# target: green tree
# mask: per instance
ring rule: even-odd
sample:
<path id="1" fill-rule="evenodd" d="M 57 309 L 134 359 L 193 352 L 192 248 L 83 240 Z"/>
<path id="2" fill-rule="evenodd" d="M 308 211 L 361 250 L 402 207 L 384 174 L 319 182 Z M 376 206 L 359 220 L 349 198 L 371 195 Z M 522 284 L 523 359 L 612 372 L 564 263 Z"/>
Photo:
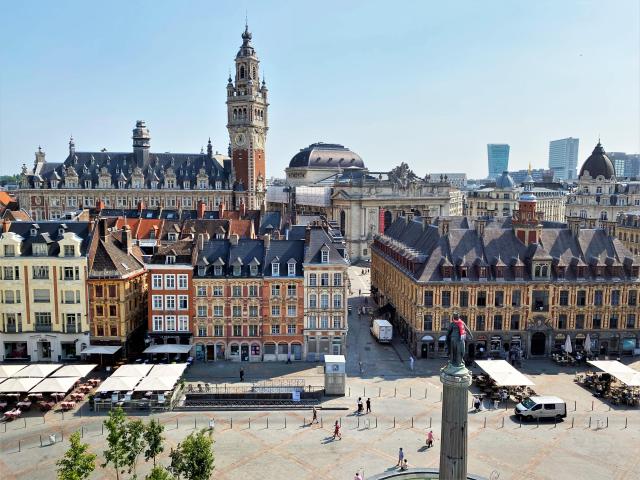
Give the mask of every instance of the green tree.
<path id="1" fill-rule="evenodd" d="M 116 479 L 120 480 L 120 469 L 126 465 L 126 459 L 128 448 L 126 441 L 126 415 L 121 407 L 117 407 L 109 412 L 108 418 L 103 422 L 108 431 L 107 440 L 107 448 L 104 452 L 105 463 L 101 465 L 103 468 L 110 464 L 112 464 L 116 471 Z"/>
<path id="2" fill-rule="evenodd" d="M 213 441 L 210 431 L 203 429 L 196 433 L 192 433 L 170 453 L 171 463 L 170 470 L 178 479 L 191 480 L 209 480 L 214 468 Z"/>
<path id="3" fill-rule="evenodd" d="M 174 478 L 169 471 L 165 468 L 161 466 L 154 466 L 150 472 L 145 478 L 145 480 L 174 480 Z"/>
<path id="4" fill-rule="evenodd" d="M 124 439 L 126 447 L 125 460 L 124 464 L 128 469 L 128 473 L 133 472 L 133 478 L 137 478 L 136 470 L 138 458 L 145 448 L 146 443 L 144 438 L 145 428 L 143 421 L 136 418 L 136 420 L 131 420 L 126 423 Z"/>
<path id="5" fill-rule="evenodd" d="M 57 480 L 85 480 L 94 471 L 96 455 L 87 451 L 89 447 L 88 444 L 81 443 L 79 432 L 75 432 L 70 436 L 71 445 L 62 458 L 56 462 L 57 467 Z"/>
<path id="6" fill-rule="evenodd" d="M 163 444 L 164 438 L 162 434 L 164 430 L 164 426 L 157 420 L 151 420 L 147 425 L 144 432 L 144 437 L 146 444 L 145 457 L 145 461 L 153 460 L 154 469 L 156 465 L 156 458 L 164 449 Z"/>

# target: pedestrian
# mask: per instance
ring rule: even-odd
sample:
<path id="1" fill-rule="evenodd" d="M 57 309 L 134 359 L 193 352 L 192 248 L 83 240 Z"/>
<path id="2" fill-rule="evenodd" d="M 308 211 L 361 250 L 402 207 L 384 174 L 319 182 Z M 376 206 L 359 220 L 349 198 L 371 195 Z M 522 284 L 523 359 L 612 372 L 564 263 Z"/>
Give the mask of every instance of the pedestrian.
<path id="1" fill-rule="evenodd" d="M 361 397 L 359 397 L 357 403 L 357 412 L 359 415 L 363 413 L 363 403 Z"/>
<path id="2" fill-rule="evenodd" d="M 371 413 L 371 402 L 370 398 L 367 398 L 366 403 L 366 414 Z"/>
<path id="3" fill-rule="evenodd" d="M 400 447 L 398 453 L 398 461 L 396 465 L 396 467 L 400 467 L 402 465 L 404 458 L 404 454 L 403 449 L 404 448 Z"/>
<path id="4" fill-rule="evenodd" d="M 410 370 L 413 371 L 414 369 L 414 361 L 415 361 L 413 356 L 410 356 L 409 363 L 410 361 Z"/>
<path id="5" fill-rule="evenodd" d="M 364 480 L 363 476 L 359 473 L 361 472 L 356 472 L 355 477 L 354 475 L 354 480 Z"/>
<path id="6" fill-rule="evenodd" d="M 292 363 L 291 360 L 291 354 L 289 353 L 287 357 L 287 362 L 285 363 L 290 364 Z"/>
<path id="7" fill-rule="evenodd" d="M 313 415 L 312 419 L 311 424 L 316 423 L 318 423 L 317 412 L 317 410 L 315 406 L 313 406 L 312 411 L 312 415 Z"/>
<path id="8" fill-rule="evenodd" d="M 479 397 L 474 397 L 474 407 L 476 412 L 479 412 L 480 410 L 481 405 L 481 401 Z"/>
<path id="9" fill-rule="evenodd" d="M 333 439 L 335 440 L 337 436 L 340 440 L 342 439 L 340 431 L 340 426 L 338 421 L 337 420 L 335 421 Z"/>
<path id="10" fill-rule="evenodd" d="M 360 361 L 358 362 L 359 366 L 359 371 L 361 375 L 363 372 L 363 365 L 362 361 Z"/>
<path id="11" fill-rule="evenodd" d="M 240 370 L 240 381 L 243 382 L 244 380 L 244 370 L 242 367 Z"/>
<path id="12" fill-rule="evenodd" d="M 407 459 L 405 458 L 400 468 L 401 471 L 405 471 L 409 468 Z"/>
<path id="13" fill-rule="evenodd" d="M 427 448 L 431 448 L 433 445 L 434 440 L 434 436 L 432 430 L 429 430 L 426 441 Z"/>

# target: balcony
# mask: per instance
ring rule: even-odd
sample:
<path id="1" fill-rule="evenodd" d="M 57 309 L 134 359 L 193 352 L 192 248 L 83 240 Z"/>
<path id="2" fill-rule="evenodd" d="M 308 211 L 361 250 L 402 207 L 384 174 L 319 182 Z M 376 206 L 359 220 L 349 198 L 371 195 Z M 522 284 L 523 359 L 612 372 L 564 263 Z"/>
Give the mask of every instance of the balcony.
<path id="1" fill-rule="evenodd" d="M 79 330 L 76 324 L 67 324 L 65 329 L 66 333 L 79 333 Z"/>
<path id="2" fill-rule="evenodd" d="M 6 324 L 5 331 L 7 333 L 21 333 L 22 331 L 22 326 L 21 324 L 15 325 L 17 324 L 8 324 L 7 326 Z"/>
<path id="3" fill-rule="evenodd" d="M 38 332 L 52 332 L 52 325 L 50 324 L 36 324 L 35 327 L 35 331 Z"/>

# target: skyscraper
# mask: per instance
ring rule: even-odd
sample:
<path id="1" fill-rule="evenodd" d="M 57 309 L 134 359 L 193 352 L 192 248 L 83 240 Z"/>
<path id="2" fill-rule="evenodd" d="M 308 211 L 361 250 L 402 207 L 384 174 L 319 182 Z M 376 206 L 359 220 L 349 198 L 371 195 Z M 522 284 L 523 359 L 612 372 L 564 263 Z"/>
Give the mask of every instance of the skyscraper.
<path id="1" fill-rule="evenodd" d="M 510 147 L 508 144 L 487 144 L 488 158 L 488 178 L 493 179 L 500 176 L 503 172 L 508 170 L 508 166 Z"/>
<path id="2" fill-rule="evenodd" d="M 549 145 L 549 168 L 554 171 L 555 178 L 562 180 L 571 180 L 576 179 L 577 158 L 578 158 L 579 139 L 570 137 L 568 138 L 551 141 Z"/>

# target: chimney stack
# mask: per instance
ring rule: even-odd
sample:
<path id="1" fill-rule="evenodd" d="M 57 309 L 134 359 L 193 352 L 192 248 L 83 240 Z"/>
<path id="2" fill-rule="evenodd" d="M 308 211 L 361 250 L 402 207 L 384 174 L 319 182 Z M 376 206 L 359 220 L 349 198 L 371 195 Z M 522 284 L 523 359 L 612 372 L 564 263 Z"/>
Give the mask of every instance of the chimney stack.
<path id="1" fill-rule="evenodd" d="M 123 245 L 126 252 L 130 255 L 132 250 L 132 242 L 131 229 L 129 225 L 125 224 L 122 228 L 122 235 L 121 240 Z"/>
<path id="2" fill-rule="evenodd" d="M 265 251 L 269 249 L 270 248 L 271 236 L 270 234 L 265 234 L 263 237 L 263 242 Z"/>
<path id="3" fill-rule="evenodd" d="M 204 202 L 205 201 L 199 200 L 197 206 L 197 219 L 203 219 L 204 217 L 205 210 L 206 206 Z"/>
<path id="4" fill-rule="evenodd" d="M 449 219 L 441 218 L 440 218 L 438 226 L 439 228 L 439 232 L 441 236 L 447 235 L 449 232 Z"/>
<path id="5" fill-rule="evenodd" d="M 307 247 L 310 243 L 311 235 L 311 227 L 309 226 L 307 226 L 305 230 L 305 244 Z"/>
<path id="6" fill-rule="evenodd" d="M 246 216 L 246 204 L 243 202 L 240 203 L 240 209 L 239 207 L 240 213 L 240 217 L 243 218 Z"/>
<path id="7" fill-rule="evenodd" d="M 578 217 L 569 217 L 567 221 L 569 229 L 574 237 L 578 237 L 580 232 L 581 224 L 581 219 Z"/>
<path id="8" fill-rule="evenodd" d="M 142 200 L 138 202 L 137 208 L 138 212 L 143 212 L 141 211 L 145 209 L 145 204 Z"/>
<path id="9" fill-rule="evenodd" d="M 476 232 L 481 239 L 484 235 L 484 231 L 486 226 L 486 219 L 482 218 L 478 218 L 477 220 L 476 218 Z"/>
<path id="10" fill-rule="evenodd" d="M 99 235 L 102 240 L 106 240 L 107 234 L 108 236 L 107 219 L 105 218 L 100 218 L 99 221 L 98 225 L 99 231 Z"/>
<path id="11" fill-rule="evenodd" d="M 2 232 L 5 233 L 9 232 L 10 227 L 11 223 L 8 219 L 4 219 L 2 225 Z"/>
<path id="12" fill-rule="evenodd" d="M 231 245 L 236 246 L 238 245 L 239 239 L 239 235 L 234 233 L 230 235 L 230 241 Z"/>
<path id="13" fill-rule="evenodd" d="M 105 202 L 101 199 L 96 202 L 96 209 L 99 213 L 100 212 L 105 208 Z"/>
<path id="14" fill-rule="evenodd" d="M 199 246 L 199 250 L 202 251 L 204 250 L 204 233 L 203 235 L 202 233 L 198 235 Z"/>
<path id="15" fill-rule="evenodd" d="M 219 219 L 223 219 L 225 211 L 225 206 L 224 202 L 220 202 L 219 207 L 218 205 Z"/>

